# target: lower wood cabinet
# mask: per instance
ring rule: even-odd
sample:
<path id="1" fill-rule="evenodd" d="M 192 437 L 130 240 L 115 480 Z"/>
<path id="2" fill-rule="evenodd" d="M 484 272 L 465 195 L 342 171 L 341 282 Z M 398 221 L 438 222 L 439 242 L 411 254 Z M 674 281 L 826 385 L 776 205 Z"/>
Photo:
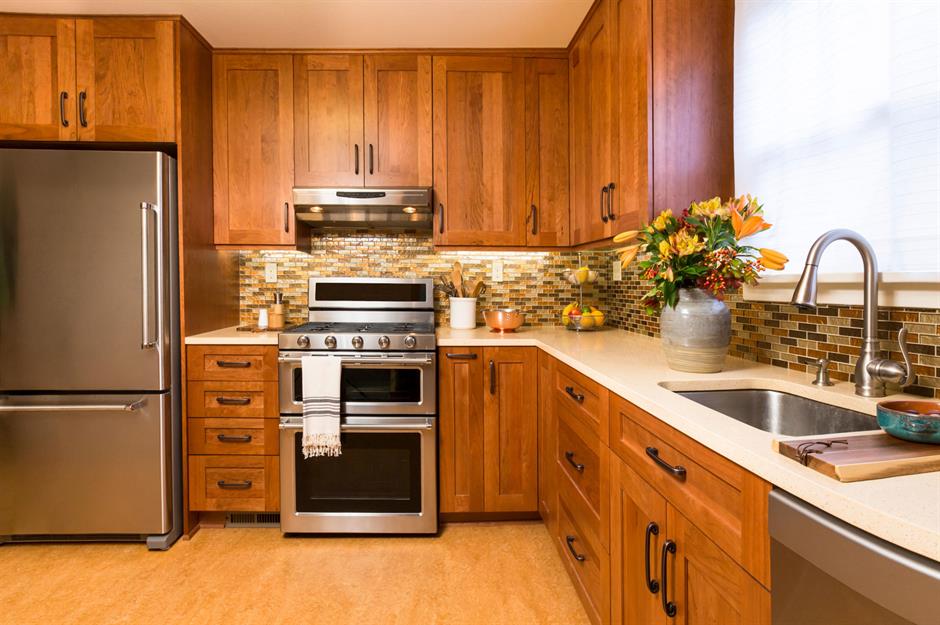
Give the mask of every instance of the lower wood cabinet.
<path id="1" fill-rule="evenodd" d="M 279 456 L 211 455 L 204 456 L 194 455 L 189 457 L 190 489 L 189 497 L 191 509 L 202 511 L 245 511 L 258 512 L 279 510 Z"/>
<path id="2" fill-rule="evenodd" d="M 550 532 L 554 533 L 557 520 L 557 488 L 554 464 L 557 434 L 557 418 L 553 409 L 554 400 L 552 383 L 555 366 L 555 359 L 539 349 L 538 357 L 539 365 L 539 409 L 538 432 L 539 458 L 538 491 L 538 511 Z"/>
<path id="3" fill-rule="evenodd" d="M 440 507 L 441 513 L 536 512 L 538 507 L 538 392 L 537 349 L 526 347 L 488 347 L 484 348 L 441 348 L 439 358 Z"/>

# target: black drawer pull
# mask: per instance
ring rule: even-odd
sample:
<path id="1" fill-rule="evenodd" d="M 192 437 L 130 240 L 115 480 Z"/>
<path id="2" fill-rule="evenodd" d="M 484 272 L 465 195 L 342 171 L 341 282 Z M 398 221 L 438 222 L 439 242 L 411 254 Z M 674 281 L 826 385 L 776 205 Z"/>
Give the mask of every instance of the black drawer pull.
<path id="1" fill-rule="evenodd" d="M 656 594 L 659 590 L 659 581 L 651 579 L 650 572 L 650 558 L 651 536 L 658 536 L 659 532 L 659 526 L 654 522 L 650 522 L 647 526 L 645 534 L 645 574 L 647 587 L 651 594 Z"/>
<path id="2" fill-rule="evenodd" d="M 252 435 L 239 435 L 235 436 L 231 435 L 219 434 L 218 433 L 217 438 L 220 442 L 227 443 L 249 443 L 252 439 Z"/>
<path id="3" fill-rule="evenodd" d="M 491 359 L 489 362 L 490 386 L 489 390 L 491 395 L 495 395 L 497 390 L 497 374 L 494 360 Z"/>
<path id="4" fill-rule="evenodd" d="M 83 127 L 88 127 L 88 122 L 86 114 L 85 105 L 87 98 L 87 94 L 84 90 L 79 93 L 78 108 L 80 125 Z"/>
<path id="5" fill-rule="evenodd" d="M 600 209 L 601 219 L 603 223 L 607 223 L 609 219 L 606 212 L 605 199 L 606 194 L 609 192 L 607 186 L 603 186 L 601 190 L 600 195 Z"/>
<path id="6" fill-rule="evenodd" d="M 662 596 L 662 607 L 665 614 L 671 618 L 676 616 L 677 608 L 675 602 L 668 600 L 667 554 L 676 554 L 677 550 L 676 544 L 673 540 L 667 539 L 663 545 L 661 557 Z"/>
<path id="7" fill-rule="evenodd" d="M 251 362 L 247 361 L 224 361 L 220 360 L 216 362 L 217 366 L 221 368 L 247 368 L 251 367 Z"/>
<path id="8" fill-rule="evenodd" d="M 573 544 L 577 537 L 570 535 L 566 535 L 566 544 L 568 549 L 576 561 L 580 562 L 584 562 L 587 558 L 582 554 L 580 554 L 574 549 Z"/>
<path id="9" fill-rule="evenodd" d="M 583 403 L 584 399 L 584 395 L 576 392 L 575 391 L 574 387 L 570 386 L 565 386 L 565 392 L 573 399 L 579 403 Z"/>
<path id="10" fill-rule="evenodd" d="M 60 119 L 62 127 L 69 127 L 69 122 L 66 116 L 65 106 L 68 98 L 68 94 L 65 90 L 60 93 L 60 98 L 59 102 L 60 108 Z"/>
<path id="11" fill-rule="evenodd" d="M 250 397 L 239 398 L 219 396 L 216 399 L 217 403 L 221 405 L 248 405 L 252 402 Z"/>
<path id="12" fill-rule="evenodd" d="M 658 449 L 654 447 L 646 447 L 646 454 L 658 464 L 662 468 L 678 480 L 683 481 L 686 479 L 686 469 L 682 466 L 675 466 L 671 465 L 661 458 L 660 459 Z"/>
<path id="13" fill-rule="evenodd" d="M 446 353 L 446 357 L 449 359 L 462 360 L 476 360 L 478 356 L 476 353 Z"/>
<path id="14" fill-rule="evenodd" d="M 252 480 L 246 480 L 239 482 L 228 482 L 224 480 L 219 480 L 217 484 L 219 488 L 233 490 L 243 490 L 250 489 L 252 485 Z"/>
<path id="15" fill-rule="evenodd" d="M 574 462 L 573 458 L 575 454 L 571 451 L 565 451 L 565 458 L 578 472 L 583 473 L 585 466 L 584 464 Z"/>

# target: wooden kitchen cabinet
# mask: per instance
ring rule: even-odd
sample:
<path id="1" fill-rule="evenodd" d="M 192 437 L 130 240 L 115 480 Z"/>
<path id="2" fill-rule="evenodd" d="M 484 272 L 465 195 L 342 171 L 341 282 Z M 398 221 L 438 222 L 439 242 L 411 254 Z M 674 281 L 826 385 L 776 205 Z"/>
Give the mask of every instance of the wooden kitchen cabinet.
<path id="1" fill-rule="evenodd" d="M 526 242 L 525 221 L 528 208 L 525 185 L 525 62 L 523 58 L 480 56 L 438 56 L 433 61 L 433 122 L 435 213 L 434 218 L 434 243 L 447 246 L 524 246 Z"/>
<path id="2" fill-rule="evenodd" d="M 294 157 L 292 148 L 293 120 L 293 77 L 291 55 L 249 54 L 221 54 L 213 57 L 213 115 L 215 244 L 276 245 L 292 245 L 295 241 L 295 221 L 291 209 Z"/>
<path id="3" fill-rule="evenodd" d="M 439 368 L 440 486 L 440 508 L 442 513 L 468 513 L 535 512 L 538 507 L 538 442 L 537 349 L 523 347 L 488 347 L 484 348 L 441 348 Z"/>
<path id="4" fill-rule="evenodd" d="M 539 512 L 550 532 L 554 533 L 557 521 L 557 477 L 555 467 L 555 453 L 557 437 L 557 417 L 554 410 L 553 380 L 555 365 L 555 359 L 539 349 L 538 357 L 539 367 L 538 387 L 539 391 L 539 413 L 538 424 L 539 468 L 538 480 Z"/>

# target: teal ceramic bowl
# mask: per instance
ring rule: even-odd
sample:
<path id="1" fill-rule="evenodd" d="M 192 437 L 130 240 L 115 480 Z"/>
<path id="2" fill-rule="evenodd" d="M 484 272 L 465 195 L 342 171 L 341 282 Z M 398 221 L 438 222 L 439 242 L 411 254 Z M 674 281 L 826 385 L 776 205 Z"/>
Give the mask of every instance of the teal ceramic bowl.
<path id="1" fill-rule="evenodd" d="M 889 401 L 878 403 L 877 408 L 877 422 L 882 429 L 889 434 L 898 438 L 914 442 L 936 444 L 940 445 L 940 402 L 932 401 Z"/>

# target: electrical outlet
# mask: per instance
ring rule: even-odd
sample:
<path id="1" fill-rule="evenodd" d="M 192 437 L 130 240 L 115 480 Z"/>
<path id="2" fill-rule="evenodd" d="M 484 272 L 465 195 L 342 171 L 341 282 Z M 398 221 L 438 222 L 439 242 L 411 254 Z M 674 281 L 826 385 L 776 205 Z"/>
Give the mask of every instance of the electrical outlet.
<path id="1" fill-rule="evenodd" d="M 622 262 L 618 259 L 613 261 L 612 270 L 612 279 L 615 281 L 622 281 Z"/>
<path id="2" fill-rule="evenodd" d="M 277 263 L 270 262 L 265 264 L 265 283 L 276 283 L 278 279 L 278 270 Z"/>
<path id="3" fill-rule="evenodd" d="M 491 279 L 493 283 L 498 283 L 503 281 L 503 262 L 500 260 L 495 260 L 492 262 L 491 273 Z"/>

